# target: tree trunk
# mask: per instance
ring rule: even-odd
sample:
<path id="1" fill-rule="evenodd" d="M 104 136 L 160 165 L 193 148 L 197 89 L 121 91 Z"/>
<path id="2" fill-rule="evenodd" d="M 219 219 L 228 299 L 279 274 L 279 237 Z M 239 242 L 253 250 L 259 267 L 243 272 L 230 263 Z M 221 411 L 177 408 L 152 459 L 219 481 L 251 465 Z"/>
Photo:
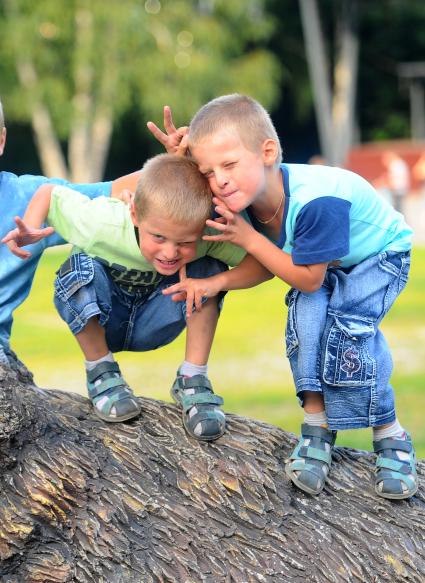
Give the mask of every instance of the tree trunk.
<path id="1" fill-rule="evenodd" d="M 71 393 L 40 390 L 31 384 L 29 375 L 0 367 L 0 454 L 2 470 L 0 492 L 0 571 L 2 583 L 142 583 L 359 582 L 423 582 L 425 578 L 425 514 L 424 461 L 419 462 L 420 488 L 414 499 L 396 503 L 377 498 L 373 486 L 373 456 L 365 452 L 336 447 L 332 473 L 323 493 L 314 498 L 300 492 L 286 480 L 283 463 L 295 444 L 295 437 L 274 426 L 228 414 L 228 432 L 214 444 L 196 442 L 185 435 L 176 406 L 142 397 L 142 417 L 129 423 L 106 424 L 93 415 L 88 399 Z"/>
<path id="2" fill-rule="evenodd" d="M 338 2 L 336 30 L 336 49 L 334 59 L 330 59 L 326 47 L 320 20 L 320 14 L 316 0 L 299 0 L 306 50 L 306 54 L 313 92 L 315 113 L 317 122 L 320 146 L 323 155 L 329 164 L 340 166 L 344 164 L 349 150 L 353 143 L 355 131 L 355 103 L 357 83 L 358 53 L 358 40 L 357 31 L 358 5 L 357 0 L 343 0 Z"/>

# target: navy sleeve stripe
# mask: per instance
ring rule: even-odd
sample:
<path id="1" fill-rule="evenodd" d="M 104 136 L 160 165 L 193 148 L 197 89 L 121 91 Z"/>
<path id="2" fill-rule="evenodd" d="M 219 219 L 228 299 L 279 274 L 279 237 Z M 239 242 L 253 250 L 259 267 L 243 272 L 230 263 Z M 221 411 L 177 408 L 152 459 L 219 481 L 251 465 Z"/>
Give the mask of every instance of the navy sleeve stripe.
<path id="1" fill-rule="evenodd" d="M 315 198 L 302 208 L 296 219 L 292 256 L 295 264 L 311 264 L 329 262 L 340 259 L 349 253 L 350 247 L 349 241 L 350 229 L 350 221 L 349 217 L 351 205 L 349 201 L 333 196 Z"/>

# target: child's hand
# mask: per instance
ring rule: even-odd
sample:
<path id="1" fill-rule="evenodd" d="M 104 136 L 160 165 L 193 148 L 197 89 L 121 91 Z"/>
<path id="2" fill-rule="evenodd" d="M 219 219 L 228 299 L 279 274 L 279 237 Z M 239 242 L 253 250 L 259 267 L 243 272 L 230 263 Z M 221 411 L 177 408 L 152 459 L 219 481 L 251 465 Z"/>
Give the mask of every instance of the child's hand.
<path id="1" fill-rule="evenodd" d="M 9 232 L 1 241 L 1 242 L 6 244 L 11 252 L 22 259 L 26 259 L 31 257 L 31 252 L 20 249 L 21 247 L 35 243 L 45 238 L 54 233 L 53 227 L 48 227 L 39 229 L 30 227 L 25 224 L 24 221 L 17 216 L 15 220 L 17 227 Z"/>
<path id="2" fill-rule="evenodd" d="M 134 199 L 135 193 L 128 189 L 123 189 L 114 197 L 128 205 L 132 203 L 133 199 Z"/>
<path id="3" fill-rule="evenodd" d="M 186 317 L 189 318 L 193 311 L 193 305 L 197 312 L 201 311 L 202 307 L 202 299 L 206 297 L 208 298 L 216 296 L 222 290 L 215 276 L 204 278 L 195 279 L 186 277 L 186 265 L 179 270 L 180 282 L 167 288 L 161 292 L 165 295 L 172 295 L 172 301 L 186 301 Z"/>
<path id="4" fill-rule="evenodd" d="M 207 241 L 229 241 L 244 248 L 246 247 L 248 240 L 251 235 L 256 233 L 253 227 L 245 220 L 240 215 L 229 210 L 227 206 L 218 198 L 214 197 L 212 202 L 216 205 L 215 210 L 222 216 L 214 220 L 207 219 L 206 225 L 220 231 L 220 234 L 214 235 L 204 235 L 202 238 Z"/>
<path id="5" fill-rule="evenodd" d="M 147 127 L 158 141 L 163 144 L 168 154 L 175 154 L 181 156 L 185 156 L 188 148 L 188 126 L 183 126 L 179 128 L 176 128 L 173 123 L 171 110 L 169 106 L 164 106 L 164 123 L 165 133 L 151 121 L 147 122 Z"/>

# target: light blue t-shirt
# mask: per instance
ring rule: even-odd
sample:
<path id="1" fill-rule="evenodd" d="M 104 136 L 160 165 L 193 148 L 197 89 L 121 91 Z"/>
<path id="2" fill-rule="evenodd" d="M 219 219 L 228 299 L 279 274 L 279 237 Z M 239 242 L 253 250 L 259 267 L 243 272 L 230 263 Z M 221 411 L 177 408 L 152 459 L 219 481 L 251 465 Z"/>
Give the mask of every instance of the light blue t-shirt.
<path id="1" fill-rule="evenodd" d="M 295 264 L 303 265 L 339 261 L 341 267 L 350 267 L 384 251 L 408 251 L 412 246 L 412 230 L 406 223 L 403 216 L 377 194 L 375 190 L 365 179 L 354 173 L 343 169 L 318 165 L 282 164 L 281 168 L 286 196 L 283 221 L 278 246 L 291 255 Z"/>

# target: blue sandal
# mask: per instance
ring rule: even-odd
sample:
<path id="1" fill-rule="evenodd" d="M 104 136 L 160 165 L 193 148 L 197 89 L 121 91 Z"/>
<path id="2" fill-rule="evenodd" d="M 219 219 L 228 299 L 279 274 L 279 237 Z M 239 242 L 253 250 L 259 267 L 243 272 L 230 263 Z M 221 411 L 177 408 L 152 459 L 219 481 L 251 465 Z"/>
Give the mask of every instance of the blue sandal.
<path id="1" fill-rule="evenodd" d="M 139 415 L 141 410 L 139 405 L 131 389 L 122 377 L 118 364 L 115 362 L 101 362 L 92 370 L 87 372 L 87 385 L 89 396 L 93 404 L 94 411 L 98 417 L 107 422 L 120 422 L 131 419 Z M 96 405 L 103 399 L 100 410 Z"/>
<path id="2" fill-rule="evenodd" d="M 225 430 L 225 416 L 223 411 L 219 408 L 223 403 L 223 399 L 219 396 L 214 394 L 210 381 L 203 375 L 196 375 L 192 377 L 186 377 L 182 376 L 177 373 L 177 377 L 171 389 L 171 396 L 182 409 L 182 414 L 183 424 L 188 434 L 196 439 L 204 441 L 212 441 L 217 439 L 223 435 Z"/>
<path id="3" fill-rule="evenodd" d="M 306 492 L 313 495 L 317 495 L 323 490 L 327 476 L 330 470 L 332 455 L 332 449 L 336 439 L 337 432 L 320 426 L 314 426 L 304 423 L 301 427 L 301 436 L 297 445 L 290 456 L 286 461 L 285 472 L 290 479 L 297 487 Z"/>
<path id="4" fill-rule="evenodd" d="M 416 469 L 416 458 L 410 435 L 406 433 L 406 439 L 386 438 L 373 442 L 374 451 L 378 454 L 375 469 L 376 474 L 375 483 L 375 491 L 380 496 L 389 499 L 404 499 L 409 498 L 415 494 L 418 488 L 418 481 Z M 408 459 L 399 459 L 397 451 L 408 453 Z"/>

